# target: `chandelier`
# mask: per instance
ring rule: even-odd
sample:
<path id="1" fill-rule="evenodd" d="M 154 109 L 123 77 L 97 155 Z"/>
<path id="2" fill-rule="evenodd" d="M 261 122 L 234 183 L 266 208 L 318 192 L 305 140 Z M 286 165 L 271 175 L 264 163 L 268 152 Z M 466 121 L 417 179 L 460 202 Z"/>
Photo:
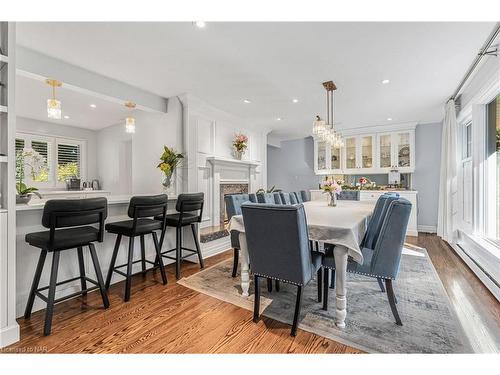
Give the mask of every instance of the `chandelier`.
<path id="1" fill-rule="evenodd" d="M 56 87 L 61 87 L 62 83 L 54 79 L 45 79 L 47 84 L 52 87 L 52 97 L 47 100 L 47 114 L 48 118 L 52 119 L 61 120 L 61 101 L 57 100 L 55 94 Z"/>
<path id="2" fill-rule="evenodd" d="M 135 118 L 130 115 L 126 117 L 125 122 L 125 129 L 126 133 L 135 133 Z M 131 112 L 136 106 L 136 104 L 132 102 L 126 102 L 125 105 Z"/>
<path id="3" fill-rule="evenodd" d="M 316 116 L 316 119 L 313 123 L 313 135 L 318 138 L 336 147 L 343 147 L 344 143 L 343 139 L 340 133 L 335 130 L 334 113 L 334 92 L 337 88 L 333 81 L 328 81 L 323 83 L 323 87 L 325 88 L 326 92 L 326 103 L 327 111 L 326 120 L 322 120 L 320 116 Z"/>

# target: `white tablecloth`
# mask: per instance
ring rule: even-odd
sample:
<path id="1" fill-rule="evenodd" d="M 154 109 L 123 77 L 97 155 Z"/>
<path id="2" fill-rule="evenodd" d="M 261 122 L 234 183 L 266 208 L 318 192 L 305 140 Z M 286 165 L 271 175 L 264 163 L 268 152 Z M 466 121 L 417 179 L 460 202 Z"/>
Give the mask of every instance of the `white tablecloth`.
<path id="1" fill-rule="evenodd" d="M 363 257 L 359 245 L 365 233 L 367 222 L 373 211 L 375 202 L 347 201 L 339 200 L 336 207 L 329 207 L 326 201 L 312 201 L 303 203 L 306 214 L 309 236 L 311 240 L 319 241 L 343 246 L 348 249 L 348 254 L 354 260 L 359 263 L 363 263 Z M 245 232 L 244 224 L 242 215 L 236 215 L 231 218 L 229 225 L 229 230 L 235 230 L 241 232 Z"/>

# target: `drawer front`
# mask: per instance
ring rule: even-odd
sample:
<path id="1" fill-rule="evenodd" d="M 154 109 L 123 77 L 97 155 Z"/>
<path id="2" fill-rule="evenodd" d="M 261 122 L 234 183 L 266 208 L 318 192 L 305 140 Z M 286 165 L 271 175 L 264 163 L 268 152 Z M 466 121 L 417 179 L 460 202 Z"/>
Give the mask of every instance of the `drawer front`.
<path id="1" fill-rule="evenodd" d="M 378 200 L 379 197 L 385 193 L 383 192 L 378 192 L 372 191 L 374 192 L 368 191 L 360 191 L 360 201 L 374 201 Z"/>

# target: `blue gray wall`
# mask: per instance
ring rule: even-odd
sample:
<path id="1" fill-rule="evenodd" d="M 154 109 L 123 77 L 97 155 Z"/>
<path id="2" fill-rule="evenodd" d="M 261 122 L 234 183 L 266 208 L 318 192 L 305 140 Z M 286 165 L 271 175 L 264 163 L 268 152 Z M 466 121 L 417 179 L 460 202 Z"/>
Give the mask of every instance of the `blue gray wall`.
<path id="1" fill-rule="evenodd" d="M 413 188 L 418 191 L 418 214 L 417 218 L 418 226 L 424 226 L 428 230 L 435 230 L 437 225 L 438 199 L 440 172 L 441 146 L 442 128 L 442 123 L 432 123 L 430 124 L 419 124 L 416 129 L 415 138 L 415 142 L 416 166 L 412 181 Z"/>
<path id="2" fill-rule="evenodd" d="M 268 187 L 275 186 L 286 191 L 292 191 L 317 189 L 320 178 L 314 174 L 314 144 L 312 136 L 307 138 L 285 141 L 281 141 L 281 147 L 267 146 L 267 181 Z"/>
<path id="3" fill-rule="evenodd" d="M 412 177 L 412 188 L 418 191 L 418 214 L 417 218 L 418 224 L 422 229 L 433 231 L 437 225 L 438 196 L 440 168 L 442 123 L 437 123 L 417 125 L 415 136 L 415 147 L 416 159 L 415 172 Z M 281 142 L 281 147 L 267 146 L 267 160 L 268 186 L 275 186 L 287 191 L 317 189 L 320 178 L 314 174 L 314 166 L 313 162 L 314 154 L 314 146 L 312 137 Z M 386 176 L 378 176 L 383 180 Z"/>

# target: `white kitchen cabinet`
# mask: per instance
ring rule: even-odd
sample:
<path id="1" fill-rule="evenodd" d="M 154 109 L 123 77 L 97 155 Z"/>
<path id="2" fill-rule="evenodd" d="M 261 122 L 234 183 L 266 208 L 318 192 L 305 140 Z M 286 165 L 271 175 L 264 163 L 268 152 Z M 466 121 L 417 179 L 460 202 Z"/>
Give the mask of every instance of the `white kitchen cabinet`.
<path id="1" fill-rule="evenodd" d="M 315 173 L 319 175 L 334 174 L 342 174 L 343 162 L 343 152 L 341 148 L 333 146 L 328 143 L 324 141 L 319 140 L 315 140 L 314 145 L 314 163 Z"/>
<path id="2" fill-rule="evenodd" d="M 414 172 L 415 166 L 415 151 L 414 130 L 408 130 L 404 131 L 401 131 L 389 133 L 382 133 L 377 135 L 377 144 L 378 148 L 377 155 L 377 169 L 381 172 L 388 172 L 395 169 L 402 173 L 409 173 Z"/>
<path id="3" fill-rule="evenodd" d="M 319 175 L 336 174 L 368 174 L 387 173 L 391 170 L 397 170 L 401 173 L 413 173 L 415 168 L 415 123 L 380 127 L 373 127 L 373 132 L 369 133 L 362 132 L 367 128 L 344 131 L 344 145 L 341 149 L 336 148 L 324 141 L 314 140 L 314 153 L 315 173 Z"/>

